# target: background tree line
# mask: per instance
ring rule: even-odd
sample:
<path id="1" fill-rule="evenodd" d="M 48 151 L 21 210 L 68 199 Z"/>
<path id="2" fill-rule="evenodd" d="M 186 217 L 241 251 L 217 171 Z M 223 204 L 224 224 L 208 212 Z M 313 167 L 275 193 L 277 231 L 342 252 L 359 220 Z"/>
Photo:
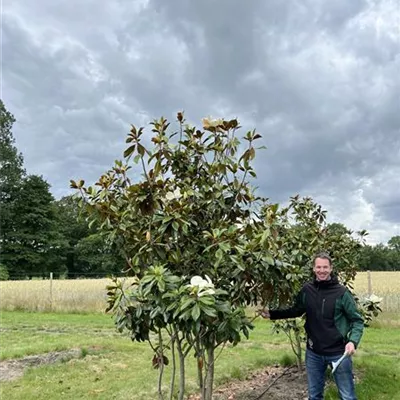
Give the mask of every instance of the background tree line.
<path id="1" fill-rule="evenodd" d="M 364 245 L 360 252 L 358 270 L 365 271 L 369 270 L 374 271 L 400 271 L 400 235 L 396 235 L 391 237 L 386 244 L 381 243 L 374 245 Z M 327 229 L 333 232 L 344 232 L 353 233 L 341 223 L 332 223 L 327 225 Z"/>
<path id="2" fill-rule="evenodd" d="M 41 176 L 30 174 L 25 170 L 23 156 L 16 147 L 12 129 L 15 119 L 0 100 L 0 245 L 0 279 L 30 279 L 34 277 L 48 277 L 51 271 L 55 277 L 77 278 L 84 277 L 104 277 L 111 274 L 120 275 L 125 267 L 122 255 L 114 248 L 109 246 L 95 225 L 88 226 L 85 216 L 80 214 L 78 202 L 72 195 L 56 200 L 51 193 L 50 186 Z M 400 236 L 393 236 L 387 244 L 367 245 L 362 249 L 359 270 L 400 270 Z M 337 233 L 349 231 L 342 223 L 327 224 L 327 229 Z"/>
<path id="3" fill-rule="evenodd" d="M 79 215 L 77 200 L 72 196 L 66 196 L 56 201 L 50 191 L 50 185 L 40 176 L 26 173 L 23 163 L 23 156 L 16 147 L 12 129 L 15 119 L 0 99 L 0 204 L 1 208 L 0 219 L 0 248 L 1 279 L 23 279 L 37 277 L 48 277 L 51 271 L 55 277 L 65 276 L 69 278 L 86 277 L 103 277 L 110 273 L 119 274 L 123 266 L 122 258 L 109 246 L 98 232 L 95 226 L 89 228 L 84 216 Z"/>

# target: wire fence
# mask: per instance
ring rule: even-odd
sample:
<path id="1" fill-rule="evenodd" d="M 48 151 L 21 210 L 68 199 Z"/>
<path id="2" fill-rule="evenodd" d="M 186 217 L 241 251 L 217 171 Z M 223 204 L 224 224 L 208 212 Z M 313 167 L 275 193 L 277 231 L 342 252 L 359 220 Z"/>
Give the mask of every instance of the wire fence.
<path id="1" fill-rule="evenodd" d="M 27 274 L 13 274 L 8 280 L 50 280 L 50 274 L 53 274 L 53 279 L 84 279 L 86 278 L 91 279 L 96 278 L 101 279 L 113 277 L 126 277 L 126 274 L 122 273 L 111 273 L 107 272 L 103 273 L 89 272 L 82 272 L 60 273 L 56 273 L 53 272 L 49 273 L 33 273 L 29 275 Z"/>

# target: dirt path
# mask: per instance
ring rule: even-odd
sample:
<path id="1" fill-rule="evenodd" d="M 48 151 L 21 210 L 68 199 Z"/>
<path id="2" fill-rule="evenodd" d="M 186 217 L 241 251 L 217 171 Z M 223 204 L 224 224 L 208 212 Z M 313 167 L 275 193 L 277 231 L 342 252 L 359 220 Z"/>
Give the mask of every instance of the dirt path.
<path id="1" fill-rule="evenodd" d="M 46 364 L 50 364 L 58 362 L 58 361 L 67 360 L 80 357 L 82 353 L 81 349 L 70 349 L 72 350 L 54 352 L 38 355 L 30 356 L 20 359 L 0 361 L 0 381 L 9 381 L 14 380 L 22 376 L 24 372 L 25 368 L 38 366 Z"/>

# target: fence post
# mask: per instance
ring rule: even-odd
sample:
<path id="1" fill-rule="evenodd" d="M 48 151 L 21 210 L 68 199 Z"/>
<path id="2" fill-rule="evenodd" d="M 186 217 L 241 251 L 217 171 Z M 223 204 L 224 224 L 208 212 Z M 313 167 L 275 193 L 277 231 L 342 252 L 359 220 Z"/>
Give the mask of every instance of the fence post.
<path id="1" fill-rule="evenodd" d="M 53 274 L 54 273 L 50 272 L 50 311 L 52 311 L 53 307 L 52 308 L 53 299 L 53 294 L 52 296 L 53 289 L 52 291 L 53 287 Z"/>
<path id="2" fill-rule="evenodd" d="M 367 271 L 368 285 L 368 295 L 371 296 L 372 294 L 372 288 L 371 271 L 369 270 Z"/>

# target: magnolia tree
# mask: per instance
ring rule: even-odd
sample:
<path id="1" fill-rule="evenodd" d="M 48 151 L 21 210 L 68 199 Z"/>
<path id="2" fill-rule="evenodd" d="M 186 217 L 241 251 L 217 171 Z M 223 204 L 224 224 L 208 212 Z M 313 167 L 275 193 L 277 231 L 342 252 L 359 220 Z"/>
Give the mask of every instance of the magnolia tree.
<path id="1" fill-rule="evenodd" d="M 304 283 L 313 278 L 312 259 L 315 254 L 323 250 L 328 251 L 334 262 L 334 272 L 342 283 L 352 291 L 361 249 L 365 241 L 366 231 L 353 232 L 340 224 L 326 224 L 326 217 L 327 211 L 310 198 L 302 198 L 296 196 L 291 198 L 288 207 L 280 208 L 276 205 L 265 208 L 264 217 L 269 226 L 276 226 L 274 238 L 274 244 L 272 253 L 274 257 L 280 257 L 283 252 L 287 261 L 298 270 L 298 286 L 286 303 L 273 304 L 278 307 L 288 305 L 294 300 L 294 296 Z M 288 337 L 293 351 L 296 357 L 298 368 L 302 369 L 302 346 L 305 340 L 304 317 L 283 320 L 274 322 L 273 328 L 275 332 L 283 331 Z M 366 326 L 381 311 L 379 304 L 380 299 L 376 297 L 369 299 L 360 299 L 355 296 L 360 311 L 364 317 Z"/>
<path id="2" fill-rule="evenodd" d="M 169 123 L 163 118 L 153 121 L 151 142 L 141 128 L 132 127 L 126 140 L 127 144 L 123 161 L 116 161 L 114 167 L 103 175 L 94 186 L 86 187 L 84 181 L 71 181 L 71 186 L 82 194 L 82 204 L 92 221 L 100 221 L 100 230 L 123 252 L 127 265 L 126 274 L 134 277 L 130 286 L 124 286 L 122 281 L 115 279 L 108 289 L 108 310 L 114 314 L 118 330 L 128 330 L 133 341 L 147 341 L 154 351 L 152 362 L 159 372 L 158 396 L 184 399 L 186 362 L 190 353 L 197 359 L 199 391 L 202 399 L 212 399 L 214 368 L 218 353 L 227 343 L 238 344 L 243 335 L 247 337 L 253 326 L 245 314 L 245 306 L 287 302 L 304 277 L 302 266 L 288 262 L 295 256 L 281 249 L 278 239 L 283 233 L 279 222 L 269 217 L 278 206 L 268 204 L 266 199 L 257 197 L 248 179 L 256 176 L 252 163 L 256 153 L 255 143 L 261 136 L 254 131 L 246 132 L 242 144 L 237 136 L 239 125 L 237 120 L 214 120 L 204 119 L 201 130 L 186 124 L 182 113 L 178 113 L 178 132 L 170 132 Z M 171 367 L 171 379 L 168 391 L 163 384 L 164 370 L 167 365 Z M 131 177 L 132 164 L 139 164 L 142 169 L 142 176 L 135 180 Z"/>

